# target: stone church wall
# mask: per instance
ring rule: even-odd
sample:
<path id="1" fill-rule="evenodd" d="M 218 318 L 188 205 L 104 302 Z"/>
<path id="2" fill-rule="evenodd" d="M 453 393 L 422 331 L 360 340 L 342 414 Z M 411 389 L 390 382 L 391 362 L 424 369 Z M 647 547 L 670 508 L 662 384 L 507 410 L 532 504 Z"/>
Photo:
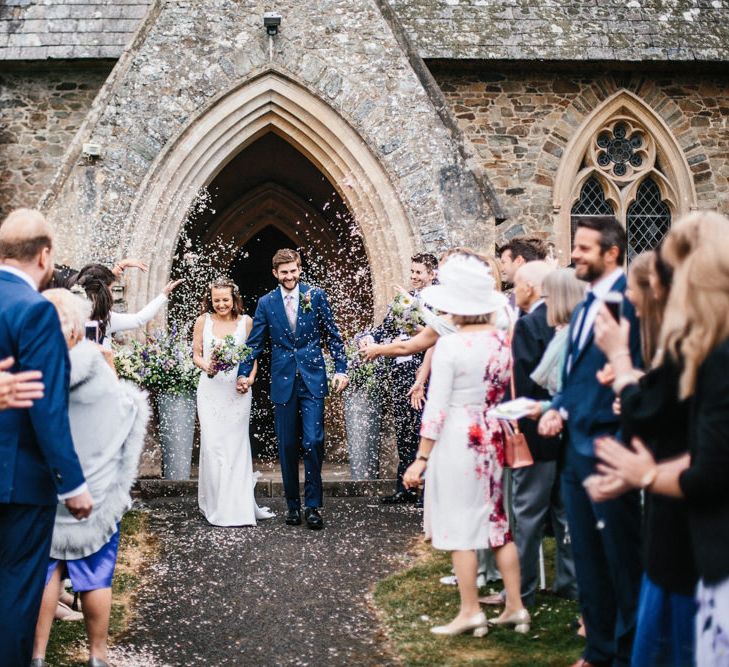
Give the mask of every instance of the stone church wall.
<path id="1" fill-rule="evenodd" d="M 112 64 L 102 67 L 55 67 L 44 64 L 42 69 L 25 68 L 7 71 L 0 75 L 0 219 L 19 206 L 36 206 L 42 195 L 49 186 L 67 148 L 87 114 L 93 100 L 109 74 Z"/>
<path id="2" fill-rule="evenodd" d="M 567 143 L 590 112 L 612 93 L 623 87 L 637 94 L 665 121 L 686 155 L 696 190 L 698 207 L 729 212 L 729 78 L 718 75 L 654 75 L 633 79 L 597 72 L 575 77 L 533 68 L 529 70 L 466 71 L 462 68 L 440 66 L 431 62 L 430 66 L 462 130 L 473 144 L 498 198 L 509 219 L 497 229 L 501 239 L 526 232 L 552 233 L 552 215 L 554 178 Z"/>

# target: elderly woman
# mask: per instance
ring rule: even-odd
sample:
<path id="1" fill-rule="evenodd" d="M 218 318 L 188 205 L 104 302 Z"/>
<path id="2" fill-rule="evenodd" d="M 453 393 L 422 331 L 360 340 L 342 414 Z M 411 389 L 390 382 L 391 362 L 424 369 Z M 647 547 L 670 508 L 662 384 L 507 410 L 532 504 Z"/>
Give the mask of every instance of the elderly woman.
<path id="1" fill-rule="evenodd" d="M 85 324 L 91 308 L 89 302 L 66 290 L 54 289 L 43 293 L 56 307 L 68 345 L 71 363 L 69 415 L 74 443 L 95 507 L 88 521 L 77 522 L 60 503 L 57 509 L 47 580 L 37 626 L 31 667 L 42 667 L 62 577 L 67 575 L 81 596 L 89 641 L 89 667 L 105 667 L 107 655 L 107 639 L 111 602 L 111 583 L 115 567 L 119 537 L 119 524 L 124 513 L 131 505 L 130 490 L 135 479 L 149 414 L 146 395 L 133 385 L 118 380 L 113 368 L 97 345 L 83 338 Z"/>

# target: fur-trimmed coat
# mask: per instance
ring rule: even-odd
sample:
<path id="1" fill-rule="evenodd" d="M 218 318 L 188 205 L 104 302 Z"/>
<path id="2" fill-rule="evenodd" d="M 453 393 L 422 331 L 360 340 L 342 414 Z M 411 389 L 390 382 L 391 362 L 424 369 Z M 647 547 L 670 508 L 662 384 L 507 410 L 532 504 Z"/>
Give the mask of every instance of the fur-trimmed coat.
<path id="1" fill-rule="evenodd" d="M 93 510 L 88 520 L 76 521 L 62 503 L 58 504 L 50 557 L 65 560 L 74 560 L 93 554 L 106 544 L 114 533 L 125 511 L 131 507 L 130 489 L 136 478 L 150 412 L 146 393 L 130 383 L 118 380 L 101 353 L 92 342 L 84 340 L 70 350 L 71 369 L 69 405 L 69 415 L 73 440 L 94 504 Z"/>

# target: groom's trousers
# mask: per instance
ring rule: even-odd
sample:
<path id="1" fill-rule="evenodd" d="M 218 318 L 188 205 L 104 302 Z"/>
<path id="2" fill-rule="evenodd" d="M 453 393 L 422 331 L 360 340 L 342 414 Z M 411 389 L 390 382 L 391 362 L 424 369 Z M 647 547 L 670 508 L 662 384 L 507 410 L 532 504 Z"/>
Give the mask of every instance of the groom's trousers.
<path id="1" fill-rule="evenodd" d="M 324 399 L 314 397 L 301 377 L 297 374 L 292 395 L 287 403 L 274 404 L 274 418 L 282 476 L 288 509 L 299 509 L 301 505 L 299 483 L 299 448 L 303 449 L 303 455 L 305 475 L 304 492 L 304 503 L 306 507 L 321 507 L 323 503 L 321 473 L 324 449 Z"/>

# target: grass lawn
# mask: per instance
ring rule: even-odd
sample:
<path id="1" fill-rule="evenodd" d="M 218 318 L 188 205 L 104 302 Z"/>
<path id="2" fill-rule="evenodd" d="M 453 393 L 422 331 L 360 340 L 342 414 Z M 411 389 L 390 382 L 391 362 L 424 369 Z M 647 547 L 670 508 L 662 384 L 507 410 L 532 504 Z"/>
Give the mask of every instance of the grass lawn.
<path id="1" fill-rule="evenodd" d="M 156 543 L 150 539 L 147 529 L 147 515 L 138 511 L 129 511 L 122 520 L 119 553 L 113 583 L 113 598 L 110 625 L 110 644 L 125 631 L 132 616 L 131 604 L 135 592 L 143 582 L 144 566 L 156 552 Z M 52 629 L 45 662 L 54 667 L 75 667 L 85 665 L 88 658 L 84 621 L 74 622 L 63 622 L 55 621 Z"/>
<path id="2" fill-rule="evenodd" d="M 430 627 L 448 622 L 458 613 L 459 599 L 456 587 L 441 585 L 438 578 L 451 573 L 450 554 L 434 550 L 420 542 L 416 548 L 416 561 L 414 565 L 378 583 L 374 593 L 374 600 L 386 627 L 388 636 L 396 652 L 406 666 L 507 665 L 511 667 L 566 666 L 578 659 L 583 646 L 583 640 L 577 636 L 573 624 L 579 613 L 575 602 L 567 601 L 547 593 L 540 593 L 532 613 L 531 631 L 525 635 L 516 634 L 511 628 L 491 627 L 486 638 L 474 638 L 471 634 L 442 639 L 430 633 Z M 550 581 L 554 554 L 554 539 L 546 541 L 545 547 L 548 581 Z M 489 617 L 498 615 L 500 609 L 483 607 Z"/>

